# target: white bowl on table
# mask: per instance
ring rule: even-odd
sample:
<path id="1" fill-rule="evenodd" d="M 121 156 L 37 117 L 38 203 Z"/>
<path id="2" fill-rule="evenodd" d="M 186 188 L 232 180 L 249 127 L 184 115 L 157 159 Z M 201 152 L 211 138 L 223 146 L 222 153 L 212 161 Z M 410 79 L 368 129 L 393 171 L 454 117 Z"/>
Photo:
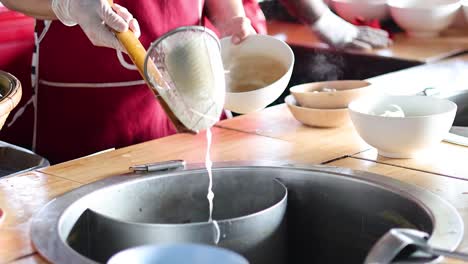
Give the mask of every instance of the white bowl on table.
<path id="1" fill-rule="evenodd" d="M 414 37 L 434 37 L 438 36 L 440 32 L 448 28 L 454 20 L 461 5 L 460 0 L 388 0 L 388 4 L 390 11 L 392 17 L 397 24 L 406 31 L 409 36 Z"/>
<path id="2" fill-rule="evenodd" d="M 231 64 L 238 56 L 247 57 L 265 56 L 274 59 L 282 64 L 285 69 L 284 74 L 275 81 L 267 84 L 259 89 L 242 92 L 236 92 L 231 89 L 230 82 L 229 73 L 226 74 L 226 88 L 225 109 L 238 113 L 248 113 L 263 109 L 278 98 L 286 88 L 290 80 L 294 64 L 294 54 L 289 46 L 285 42 L 270 36 L 264 35 L 251 35 L 241 43 L 237 45 L 232 44 L 230 37 L 221 39 L 221 55 L 223 60 L 224 68 L 229 69 Z M 245 80 L 246 82 L 251 81 L 255 82 L 257 80 Z"/>
<path id="3" fill-rule="evenodd" d="M 391 158 L 412 158 L 430 149 L 442 141 L 449 131 L 453 123 L 457 109 L 457 105 L 449 100 L 431 97 L 421 96 L 389 96 L 369 97 L 351 102 L 349 106 L 349 114 L 355 128 L 363 140 L 377 149 L 380 155 Z M 392 115 L 400 115 L 397 110 L 399 106 L 404 113 L 404 117 L 386 116 L 380 116 L 387 111 L 393 112 Z"/>
<path id="4" fill-rule="evenodd" d="M 331 0 L 331 4 L 338 15 L 349 22 L 354 22 L 356 18 L 360 17 L 366 20 L 371 20 L 376 19 L 382 21 L 388 19 L 390 16 L 389 10 L 387 4 L 387 0 Z"/>

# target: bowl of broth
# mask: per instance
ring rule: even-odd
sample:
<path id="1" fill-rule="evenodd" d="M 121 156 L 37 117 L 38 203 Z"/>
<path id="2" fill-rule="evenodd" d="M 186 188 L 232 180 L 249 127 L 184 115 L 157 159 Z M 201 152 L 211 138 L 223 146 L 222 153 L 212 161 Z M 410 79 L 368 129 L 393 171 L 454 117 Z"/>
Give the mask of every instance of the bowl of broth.
<path id="1" fill-rule="evenodd" d="M 346 108 L 351 101 L 370 95 L 375 91 L 369 82 L 360 80 L 338 80 L 336 81 L 330 81 L 306 83 L 294 86 L 290 88 L 290 92 L 301 106 L 310 108 L 325 109 L 331 109 Z"/>
<path id="2" fill-rule="evenodd" d="M 243 114 L 260 110 L 264 108 L 274 101 L 281 95 L 288 85 L 294 65 L 294 55 L 290 47 L 284 42 L 271 36 L 263 35 L 252 35 L 237 45 L 232 44 L 230 36 L 221 40 L 221 53 L 225 70 L 226 90 L 225 108 L 234 112 Z"/>

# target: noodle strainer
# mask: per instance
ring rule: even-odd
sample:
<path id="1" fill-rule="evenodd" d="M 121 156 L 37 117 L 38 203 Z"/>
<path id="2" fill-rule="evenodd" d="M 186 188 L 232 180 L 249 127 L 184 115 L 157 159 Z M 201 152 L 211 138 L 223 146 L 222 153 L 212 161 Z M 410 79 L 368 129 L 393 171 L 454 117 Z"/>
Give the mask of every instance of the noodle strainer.
<path id="1" fill-rule="evenodd" d="M 224 70 L 221 56 L 219 38 L 210 30 L 201 26 L 189 26 L 178 28 L 167 33 L 152 43 L 146 54 L 144 65 L 144 76 L 151 88 L 156 90 L 165 102 L 171 111 L 186 128 L 192 131 L 198 131 L 210 127 L 219 120 L 223 108 L 225 95 L 225 85 Z"/>
<path id="2" fill-rule="evenodd" d="M 219 38 L 210 30 L 201 26 L 190 26 L 178 28 L 167 33 L 155 41 L 147 52 L 136 36 L 129 30 L 122 32 L 113 32 L 125 49 L 138 70 L 155 94 L 159 102 L 178 132 L 196 132 L 210 127 L 219 120 L 225 100 L 225 88 L 224 73 L 220 49 Z M 113 0 L 108 0 L 109 4 L 113 4 Z"/>

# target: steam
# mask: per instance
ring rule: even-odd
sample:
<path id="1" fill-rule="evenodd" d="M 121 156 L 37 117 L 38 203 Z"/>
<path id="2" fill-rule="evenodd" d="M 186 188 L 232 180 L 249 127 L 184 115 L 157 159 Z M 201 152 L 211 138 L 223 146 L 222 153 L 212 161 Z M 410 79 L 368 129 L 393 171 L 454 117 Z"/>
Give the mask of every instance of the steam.
<path id="1" fill-rule="evenodd" d="M 343 71 L 345 64 L 343 57 L 337 54 L 333 54 L 327 53 L 326 54 L 318 53 L 313 56 L 310 60 L 307 66 L 307 71 L 306 75 L 311 77 L 318 81 L 329 81 L 341 79 L 344 75 L 344 71 Z"/>

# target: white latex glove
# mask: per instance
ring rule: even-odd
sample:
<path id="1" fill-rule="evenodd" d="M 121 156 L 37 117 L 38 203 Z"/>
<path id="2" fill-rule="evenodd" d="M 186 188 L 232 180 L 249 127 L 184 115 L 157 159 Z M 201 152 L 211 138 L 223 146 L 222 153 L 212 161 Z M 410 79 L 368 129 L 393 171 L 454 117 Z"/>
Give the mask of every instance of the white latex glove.
<path id="1" fill-rule="evenodd" d="M 235 16 L 228 20 L 218 26 L 220 32 L 223 37 L 228 36 L 232 36 L 231 40 L 233 44 L 238 44 L 250 35 L 256 34 L 256 30 L 252 27 L 250 19 L 244 16 Z"/>
<path id="2" fill-rule="evenodd" d="M 130 28 L 138 38 L 140 35 L 140 29 L 137 21 L 127 9 L 117 4 L 110 6 L 107 0 L 52 0 L 52 9 L 58 18 L 64 25 L 71 26 L 79 25 L 93 44 L 99 46 L 108 47 L 124 51 L 124 49 L 110 29 L 120 32 L 124 32 Z"/>
<path id="3" fill-rule="evenodd" d="M 387 32 L 383 30 L 373 28 L 365 26 L 356 26 L 346 21 L 334 14 L 331 10 L 327 10 L 312 26 L 312 29 L 325 41 L 329 44 L 338 48 L 344 48 L 367 49 L 387 47 L 392 43 Z"/>

